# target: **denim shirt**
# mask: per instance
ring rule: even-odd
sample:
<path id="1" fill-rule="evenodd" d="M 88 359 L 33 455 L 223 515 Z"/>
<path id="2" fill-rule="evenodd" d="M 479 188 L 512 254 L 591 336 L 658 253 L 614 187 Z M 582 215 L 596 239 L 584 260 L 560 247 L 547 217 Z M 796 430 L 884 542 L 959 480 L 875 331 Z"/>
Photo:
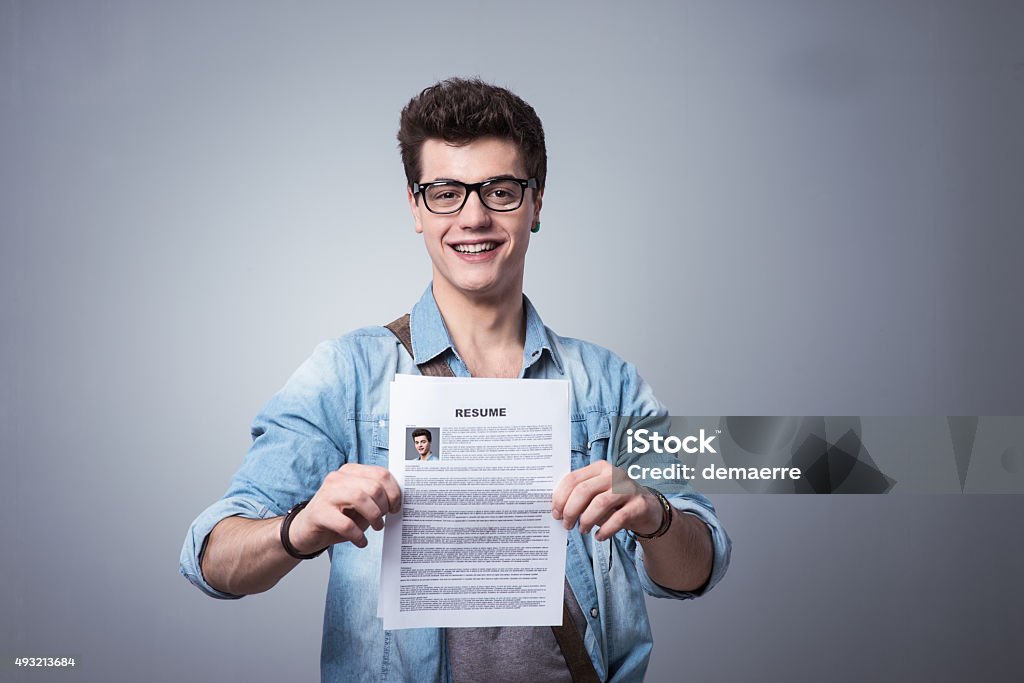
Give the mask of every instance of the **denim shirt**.
<path id="1" fill-rule="evenodd" d="M 219 521 L 234 514 L 258 520 L 283 515 L 294 505 L 312 497 L 328 473 L 349 461 L 388 467 L 389 384 L 396 373 L 419 374 L 417 366 L 443 353 L 456 376 L 471 376 L 454 347 L 429 286 L 411 313 L 412 359 L 388 329 L 370 326 L 321 344 L 255 418 L 252 427 L 253 444 L 223 497 L 196 517 L 186 536 L 180 559 L 180 573 L 209 596 L 225 599 L 241 597 L 219 591 L 206 582 L 199 567 L 207 535 Z M 709 501 L 683 484 L 667 494 L 673 506 L 706 522 L 714 543 L 713 569 L 708 583 L 696 592 L 673 591 L 653 583 L 644 568 L 642 547 L 624 531 L 601 543 L 575 529 L 569 533 L 565 574 L 588 623 L 583 640 L 602 681 L 642 681 L 653 641 L 643 595 L 681 599 L 695 598 L 713 587 L 727 571 L 731 544 Z M 376 615 L 383 533 L 367 530 L 368 547 L 360 549 L 348 542 L 329 547 L 331 567 L 326 599 L 320 669 L 323 681 L 450 681 L 443 629 L 428 628 L 385 631 Z M 545 327 L 531 303 L 524 297 L 526 332 L 521 378 L 569 379 L 571 390 L 571 468 L 576 469 L 609 456 L 611 433 L 609 417 L 619 415 L 662 417 L 667 412 L 633 367 L 606 349 L 575 339 L 561 337 Z"/>

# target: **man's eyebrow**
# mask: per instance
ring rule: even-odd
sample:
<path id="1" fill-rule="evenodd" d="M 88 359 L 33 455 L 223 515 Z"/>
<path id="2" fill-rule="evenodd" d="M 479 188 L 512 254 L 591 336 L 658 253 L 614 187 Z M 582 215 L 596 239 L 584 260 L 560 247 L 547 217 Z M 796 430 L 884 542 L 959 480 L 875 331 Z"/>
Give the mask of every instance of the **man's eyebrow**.
<path id="1" fill-rule="evenodd" d="M 496 180 L 516 179 L 515 175 L 511 173 L 506 173 L 493 176 L 479 182 L 488 182 Z M 428 182 L 434 183 L 437 182 L 456 182 L 466 184 L 465 181 L 452 178 L 442 177 L 438 177 L 433 180 Z"/>

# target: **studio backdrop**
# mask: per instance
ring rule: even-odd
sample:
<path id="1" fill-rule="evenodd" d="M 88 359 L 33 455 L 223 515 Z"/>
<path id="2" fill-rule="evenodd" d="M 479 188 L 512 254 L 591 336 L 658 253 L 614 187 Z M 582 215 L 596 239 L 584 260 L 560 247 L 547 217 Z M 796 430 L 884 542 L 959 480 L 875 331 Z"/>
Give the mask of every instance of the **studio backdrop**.
<path id="1" fill-rule="evenodd" d="M 545 126 L 550 164 L 541 231 L 531 241 L 524 289 L 553 330 L 606 346 L 633 362 L 674 416 L 991 416 L 1024 414 L 1024 318 L 1021 300 L 1024 241 L 1024 6 L 1010 2 L 537 2 L 499 3 L 39 2 L 0 0 L 0 398 L 2 597 L 0 608 L 0 679 L 35 681 L 317 680 L 327 559 L 303 563 L 269 593 L 229 602 L 208 599 L 177 574 L 178 552 L 191 519 L 222 494 L 248 448 L 250 420 L 319 342 L 408 312 L 430 279 L 429 261 L 410 217 L 395 137 L 400 109 L 418 91 L 443 77 L 475 75 L 512 89 L 535 107 Z M 1007 680 L 1024 669 L 1023 500 L 1020 495 L 896 494 L 712 496 L 734 544 L 730 573 L 707 597 L 685 603 L 649 600 L 655 643 L 648 680 Z M 16 670 L 19 656 L 76 657 L 74 670 Z"/>

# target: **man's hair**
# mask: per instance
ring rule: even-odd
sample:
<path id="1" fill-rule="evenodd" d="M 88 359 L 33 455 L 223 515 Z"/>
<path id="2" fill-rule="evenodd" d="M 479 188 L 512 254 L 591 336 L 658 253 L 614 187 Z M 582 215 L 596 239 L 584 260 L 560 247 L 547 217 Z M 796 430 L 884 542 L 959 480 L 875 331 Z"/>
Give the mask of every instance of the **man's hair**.
<path id="1" fill-rule="evenodd" d="M 528 176 L 537 179 L 538 189 L 544 189 L 546 174 L 546 150 L 542 125 L 534 109 L 522 99 L 507 89 L 489 84 L 479 79 L 449 78 L 427 88 L 410 100 L 401 113 L 398 140 L 408 185 L 421 181 L 420 155 L 423 143 L 428 139 L 437 139 L 457 145 L 467 144 L 477 139 L 491 136 L 511 141 L 517 145 Z"/>
<path id="2" fill-rule="evenodd" d="M 428 442 L 432 442 L 432 437 L 430 431 L 426 429 L 417 429 L 412 432 L 412 437 L 414 441 L 418 437 L 424 436 L 427 438 Z"/>

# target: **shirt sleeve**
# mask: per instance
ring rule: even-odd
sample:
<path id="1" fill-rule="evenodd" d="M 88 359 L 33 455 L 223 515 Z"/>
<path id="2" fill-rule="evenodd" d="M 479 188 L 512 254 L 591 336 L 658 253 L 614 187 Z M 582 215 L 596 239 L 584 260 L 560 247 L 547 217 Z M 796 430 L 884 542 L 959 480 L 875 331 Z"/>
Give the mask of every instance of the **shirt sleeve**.
<path id="1" fill-rule="evenodd" d="M 332 341 L 321 344 L 255 418 L 251 430 L 253 442 L 240 468 L 234 475 L 224 496 L 201 513 L 191 524 L 181 551 L 179 571 L 187 579 L 206 594 L 220 599 L 235 599 L 242 597 L 214 589 L 203 577 L 201 569 L 202 556 L 210 531 L 223 519 L 236 515 L 253 519 L 262 519 L 283 515 L 296 504 L 312 497 L 328 473 L 343 464 L 345 386 L 338 347 Z"/>
<path id="2" fill-rule="evenodd" d="M 260 519 L 270 515 L 269 507 L 258 504 L 243 496 L 224 497 L 206 509 L 195 519 L 190 527 L 181 551 L 179 571 L 187 580 L 211 597 L 223 599 L 237 599 L 243 596 L 223 592 L 211 586 L 202 575 L 201 566 L 202 556 L 208 536 L 216 524 L 228 517 L 237 515 L 253 519 Z"/>
<path id="3" fill-rule="evenodd" d="M 634 541 L 634 562 L 642 588 L 647 593 L 655 597 L 679 599 L 690 599 L 701 596 L 713 588 L 726 573 L 731 557 L 731 541 L 718 518 L 714 507 L 708 498 L 694 490 L 687 481 L 661 481 L 657 487 L 677 510 L 697 517 L 707 525 L 713 542 L 712 568 L 708 582 L 696 591 L 676 591 L 659 585 L 651 579 L 645 567 L 643 545 Z M 639 375 L 634 366 L 627 363 L 624 370 L 623 399 L 620 408 L 620 418 L 630 418 L 617 420 L 612 440 L 615 451 L 615 465 L 624 469 L 638 456 L 627 454 L 625 447 L 625 431 L 627 427 L 638 428 L 642 426 L 654 431 L 667 432 L 671 421 L 666 408 L 654 395 L 650 387 Z M 666 455 L 667 462 L 678 462 L 674 456 Z"/>
<path id="4" fill-rule="evenodd" d="M 692 491 L 688 493 L 665 494 L 668 500 L 678 511 L 696 516 L 708 526 L 713 542 L 713 558 L 711 574 L 707 583 L 696 591 L 679 591 L 666 588 L 654 582 L 648 575 L 643 559 L 644 555 L 643 546 L 639 543 L 635 543 L 635 564 L 641 584 L 645 592 L 655 597 L 679 599 L 690 599 L 702 596 L 716 585 L 725 574 L 730 561 L 731 541 L 717 517 L 714 508 L 705 496 Z"/>

